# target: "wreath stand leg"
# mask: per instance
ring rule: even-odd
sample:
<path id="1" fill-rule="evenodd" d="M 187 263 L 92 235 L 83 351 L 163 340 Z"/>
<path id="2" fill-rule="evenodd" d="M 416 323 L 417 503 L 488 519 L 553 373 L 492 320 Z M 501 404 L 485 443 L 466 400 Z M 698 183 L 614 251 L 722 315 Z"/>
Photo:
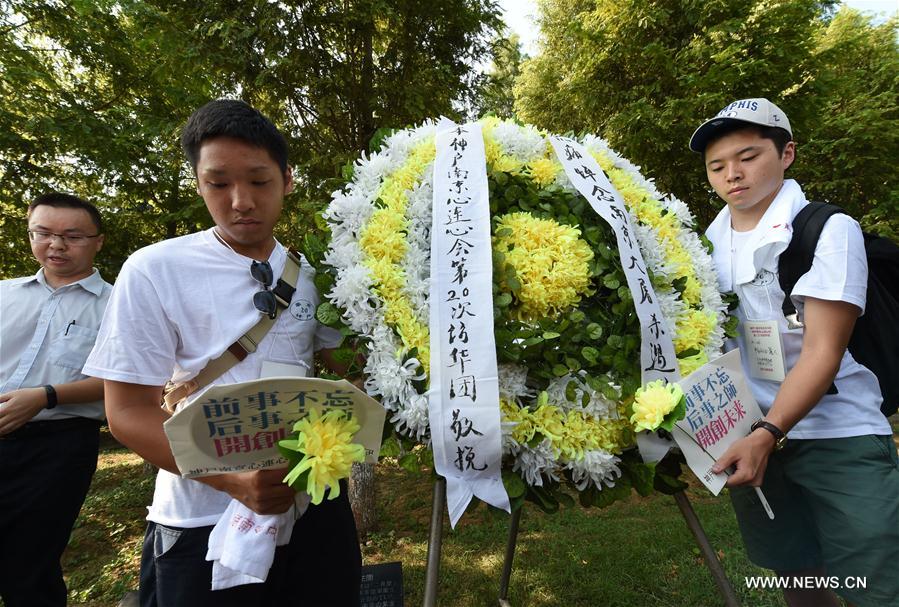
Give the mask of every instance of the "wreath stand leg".
<path id="1" fill-rule="evenodd" d="M 709 569 L 721 595 L 725 602 L 725 607 L 740 607 L 740 603 L 712 546 L 695 512 L 692 507 L 686 494 L 682 491 L 677 491 L 673 496 L 684 518 L 698 545 L 706 565 Z"/>
<path id="2" fill-rule="evenodd" d="M 723 599 L 726 607 L 740 607 L 740 602 L 701 524 L 686 495 L 682 490 L 672 495 L 675 500 L 688 527 L 694 536 L 704 560 Z M 499 607 L 512 607 L 507 599 L 513 559 L 515 553 L 521 513 L 524 505 L 513 513 L 510 522 L 509 532 L 500 585 L 499 600 Z M 428 603 L 425 607 L 432 607 Z"/>
<path id="3" fill-rule="evenodd" d="M 434 486 L 432 505 L 432 512 L 428 545 L 425 586 L 423 607 L 436 607 L 439 579 L 439 572 L 442 541 L 443 513 L 446 500 L 446 479 L 437 475 Z"/>
<path id="4" fill-rule="evenodd" d="M 520 507 L 513 511 L 511 517 L 509 531 L 500 584 L 499 597 L 499 607 L 512 607 L 507 599 L 513 561 L 517 543 L 517 537 L 519 530 L 519 525 L 524 505 L 523 503 Z"/>

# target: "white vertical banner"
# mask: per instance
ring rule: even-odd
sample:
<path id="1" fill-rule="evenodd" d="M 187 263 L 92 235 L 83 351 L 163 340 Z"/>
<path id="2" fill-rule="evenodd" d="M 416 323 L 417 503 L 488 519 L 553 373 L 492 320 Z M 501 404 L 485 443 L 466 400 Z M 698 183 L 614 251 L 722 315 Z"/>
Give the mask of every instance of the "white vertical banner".
<path id="1" fill-rule="evenodd" d="M 431 247 L 430 315 L 430 359 L 429 422 L 436 470 L 447 481 L 447 502 L 451 525 L 455 525 L 474 496 L 498 508 L 510 511 L 510 503 L 501 478 L 502 450 L 497 366 L 493 319 L 492 278 L 492 253 L 486 160 L 481 128 L 478 123 L 459 125 L 445 118 L 437 124 Z"/>
<path id="2" fill-rule="evenodd" d="M 549 139 L 570 180 L 598 214 L 612 227 L 616 236 L 620 258 L 641 326 L 641 379 L 644 384 L 660 378 L 676 383 L 680 378 L 672 336 L 658 303 L 622 197 L 612 185 L 592 155 L 578 142 L 572 139 L 554 136 Z"/>
<path id="3" fill-rule="evenodd" d="M 592 155 L 577 140 L 552 135 L 550 142 L 568 177 L 578 191 L 601 217 L 611 226 L 616 236 L 619 255 L 641 327 L 641 380 L 644 384 L 661 378 L 673 383 L 681 379 L 673 343 L 673 336 L 662 313 L 648 275 L 645 262 L 636 240 L 636 236 L 622 197 L 613 186 Z M 639 433 L 637 439 L 641 454 L 645 461 L 658 461 L 667 451 L 671 442 L 660 439 L 653 433 Z"/>

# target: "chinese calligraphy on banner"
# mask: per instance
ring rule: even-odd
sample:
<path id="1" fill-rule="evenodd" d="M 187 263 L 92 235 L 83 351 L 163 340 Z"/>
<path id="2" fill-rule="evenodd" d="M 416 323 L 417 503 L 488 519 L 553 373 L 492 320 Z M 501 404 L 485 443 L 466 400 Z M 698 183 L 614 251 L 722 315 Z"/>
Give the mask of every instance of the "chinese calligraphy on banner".
<path id="1" fill-rule="evenodd" d="M 353 440 L 365 448 L 366 462 L 377 463 L 386 412 L 380 404 L 345 380 L 333 381 L 316 378 L 281 377 L 260 379 L 242 383 L 210 386 L 192 398 L 163 425 L 177 464 L 184 477 L 195 477 L 228 472 L 238 472 L 282 466 L 287 463 L 277 451 L 277 443 L 291 432 L 295 423 L 306 415 L 311 407 L 320 410 L 340 409 L 358 420 L 360 428 Z"/>
<path id="2" fill-rule="evenodd" d="M 447 502 L 451 524 L 455 526 L 473 496 L 510 512 L 509 500 L 501 479 L 501 439 L 499 397 L 492 300 L 492 256 L 486 162 L 481 127 L 476 123 L 460 125 L 444 118 L 437 126 L 431 242 L 430 323 L 431 357 L 431 384 L 429 392 L 429 418 L 436 471 L 447 480 Z"/>
<path id="3" fill-rule="evenodd" d="M 620 258 L 641 326 L 641 376 L 643 384 L 662 378 L 670 382 L 677 382 L 680 378 L 671 332 L 662 314 L 646 269 L 646 265 L 636 240 L 636 236 L 621 195 L 615 189 L 590 153 L 578 141 L 553 135 L 550 139 L 557 156 L 574 186 L 595 210 L 612 228 L 616 236 Z"/>

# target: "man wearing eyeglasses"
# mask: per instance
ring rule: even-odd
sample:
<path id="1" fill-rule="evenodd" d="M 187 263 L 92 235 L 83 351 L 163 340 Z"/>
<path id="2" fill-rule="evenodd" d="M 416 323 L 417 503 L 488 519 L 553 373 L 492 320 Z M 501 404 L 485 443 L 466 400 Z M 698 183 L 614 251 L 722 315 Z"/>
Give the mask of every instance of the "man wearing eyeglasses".
<path id="1" fill-rule="evenodd" d="M 206 559 L 210 533 L 234 498 L 260 515 L 288 512 L 297 494 L 282 482 L 286 470 L 269 470 L 185 479 L 180 476 L 162 425 L 169 415 L 159 407 L 165 382 L 180 384 L 195 377 L 264 317 L 276 314 L 275 290 L 287 264 L 287 249 L 272 236 L 286 196 L 293 187 L 286 140 L 265 116 L 241 101 L 221 100 L 208 103 L 189 117 L 180 141 L 197 180 L 197 188 L 215 225 L 208 230 L 157 243 L 133 253 L 121 270 L 97 343 L 84 370 L 105 379 L 107 412 L 112 432 L 122 442 L 159 467 L 141 563 L 140 601 L 141 607 L 256 605 L 279 605 L 293 595 L 303 606 L 358 606 L 361 558 L 354 520 L 344 490 L 337 499 L 310 506 L 294 525 L 289 543 L 276 549 L 273 563 L 264 582 L 210 590 L 215 565 Z M 339 345 L 340 334 L 316 322 L 313 312 L 319 302 L 311 267 L 303 261 L 294 294 L 256 349 L 211 382 L 226 385 L 285 373 L 285 369 L 311 370 L 316 350 L 328 360 L 328 349 Z"/>
<path id="2" fill-rule="evenodd" d="M 104 416 L 102 380 L 83 375 L 84 361 L 93 346 L 112 288 L 92 265 L 103 244 L 101 217 L 96 208 L 78 197 L 56 192 L 40 196 L 28 207 L 28 235 L 33 255 L 42 267 L 35 275 L 0 282 L 0 516 L 0 594 L 6 606 L 65 606 L 67 593 L 59 562 L 96 468 L 100 424 Z"/>

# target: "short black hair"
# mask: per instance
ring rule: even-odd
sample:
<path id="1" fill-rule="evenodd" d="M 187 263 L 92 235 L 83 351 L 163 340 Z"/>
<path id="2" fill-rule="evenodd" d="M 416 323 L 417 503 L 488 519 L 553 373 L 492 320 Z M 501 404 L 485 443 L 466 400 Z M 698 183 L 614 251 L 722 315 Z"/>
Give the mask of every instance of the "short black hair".
<path id="1" fill-rule="evenodd" d="M 792 141 L 792 137 L 788 131 L 782 128 L 769 126 L 758 125 L 750 123 L 735 121 L 727 125 L 723 125 L 716 131 L 714 136 L 708 140 L 703 151 L 703 157 L 708 146 L 725 136 L 735 132 L 746 130 L 753 130 L 762 138 L 772 140 L 778 153 L 781 157 L 788 142 Z"/>
<path id="2" fill-rule="evenodd" d="M 260 112 L 243 101 L 224 99 L 219 99 L 207 103 L 195 111 L 189 118 L 182 132 L 181 145 L 188 160 L 195 173 L 201 146 L 207 140 L 219 137 L 230 137 L 244 141 L 251 145 L 265 149 L 280 168 L 283 174 L 287 172 L 288 162 L 288 146 L 286 140 L 270 120 Z"/>
<path id="3" fill-rule="evenodd" d="M 48 206 L 56 208 L 65 208 L 80 209 L 86 211 L 97 229 L 98 234 L 103 233 L 103 223 L 101 214 L 94 205 L 77 196 L 60 192 L 52 191 L 43 194 L 34 199 L 28 206 L 28 214 L 32 213 L 37 206 Z"/>

